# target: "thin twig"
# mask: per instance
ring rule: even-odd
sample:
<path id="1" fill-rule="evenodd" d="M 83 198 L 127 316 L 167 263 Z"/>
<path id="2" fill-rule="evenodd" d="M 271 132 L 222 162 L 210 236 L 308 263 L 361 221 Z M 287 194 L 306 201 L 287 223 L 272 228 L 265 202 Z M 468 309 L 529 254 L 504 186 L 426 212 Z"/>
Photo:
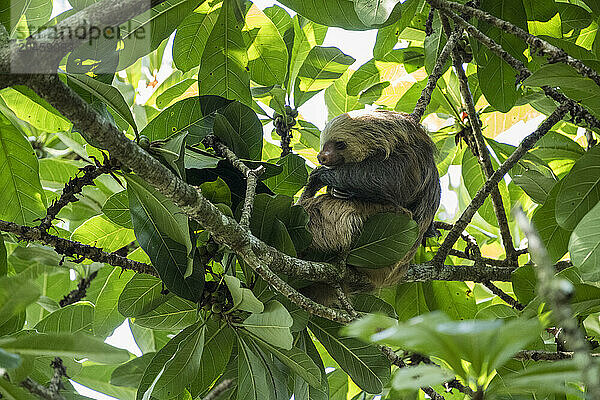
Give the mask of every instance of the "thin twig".
<path id="1" fill-rule="evenodd" d="M 14 234 L 20 239 L 28 241 L 36 241 L 54 248 L 56 252 L 70 257 L 79 256 L 93 261 L 105 263 L 114 266 L 120 267 L 125 270 L 130 270 L 141 273 L 158 276 L 157 272 L 151 265 L 129 259 L 120 255 L 113 253 L 108 253 L 97 247 L 83 244 L 79 242 L 66 239 L 50 234 L 43 230 L 37 227 L 29 227 L 20 225 L 10 222 L 0 220 L 0 231 L 8 232 Z"/>
<path id="2" fill-rule="evenodd" d="M 87 292 L 92 280 L 96 278 L 98 271 L 94 271 L 87 277 L 81 278 L 76 288 L 63 297 L 59 302 L 60 307 L 64 307 L 68 305 L 73 304 L 81 300 L 86 296 Z"/>
<path id="3" fill-rule="evenodd" d="M 509 22 L 496 17 L 482 10 L 474 8 L 458 3 L 442 0 L 426 0 L 433 7 L 448 10 L 452 10 L 476 18 L 481 21 L 484 21 L 500 29 L 505 32 L 515 35 L 533 48 L 541 55 L 546 57 L 550 63 L 562 62 L 572 67 L 583 76 L 591 79 L 600 87 L 600 75 L 581 61 L 569 55 L 563 50 L 538 37 L 531 34 L 519 27 Z"/>
<path id="4" fill-rule="evenodd" d="M 462 98 L 466 106 L 467 112 L 471 127 L 475 148 L 471 148 L 471 141 L 466 141 L 472 152 L 477 158 L 486 179 L 490 178 L 494 171 L 489 151 L 485 143 L 480 120 L 476 111 L 474 101 L 469 86 L 468 79 L 462 64 L 462 60 L 457 47 L 454 47 L 452 54 L 453 65 L 459 81 L 459 86 Z M 512 237 L 501 194 L 496 184 L 491 193 L 491 198 L 494 211 L 498 222 L 503 244 L 505 249 L 506 259 L 516 263 L 516 256 Z M 452 33 L 450 25 L 446 16 L 441 14 L 441 22 L 446 34 L 449 37 Z M 455 30 L 462 36 L 462 29 Z"/>
<path id="5" fill-rule="evenodd" d="M 21 382 L 21 386 L 22 386 L 31 393 L 45 400 L 66 400 L 61 394 L 53 392 L 53 391 L 39 383 L 28 377 Z"/>
<path id="6" fill-rule="evenodd" d="M 347 313 L 351 315 L 355 318 L 359 318 L 359 315 L 353 307 L 348 297 L 339 284 L 338 285 L 334 285 L 335 294 L 340 305 Z"/>
<path id="7" fill-rule="evenodd" d="M 433 265 L 442 265 L 448 254 L 450 249 L 454 244 L 485 200 L 493 188 L 516 163 L 534 146 L 536 142 L 548 132 L 551 128 L 566 115 L 570 108 L 566 104 L 562 104 L 540 124 L 536 130 L 525 138 L 515 150 L 500 166 L 479 190 L 473 198 L 471 202 L 458 219 L 448 234 L 432 260 Z"/>
<path id="8" fill-rule="evenodd" d="M 515 299 L 499 288 L 490 281 L 488 281 L 483 283 L 484 286 L 488 288 L 491 292 L 500 298 L 512 307 L 520 311 L 521 311 L 526 307 Z"/>
<path id="9" fill-rule="evenodd" d="M 571 283 L 561 278 L 557 278 L 550 258 L 544 245 L 535 229 L 522 210 L 516 210 L 515 214 L 520 227 L 527 236 L 530 255 L 537 266 L 535 270 L 537 274 L 537 291 L 542 299 L 549 304 L 553 314 L 553 318 L 562 329 L 567 343 L 574 352 L 573 358 L 577 359 L 579 367 L 582 373 L 582 380 L 586 387 L 586 392 L 591 399 L 600 399 L 600 370 L 598 364 L 594 362 L 593 358 L 590 353 L 589 343 L 585 338 L 579 327 L 576 319 L 573 314 L 570 302 L 574 289 Z"/>

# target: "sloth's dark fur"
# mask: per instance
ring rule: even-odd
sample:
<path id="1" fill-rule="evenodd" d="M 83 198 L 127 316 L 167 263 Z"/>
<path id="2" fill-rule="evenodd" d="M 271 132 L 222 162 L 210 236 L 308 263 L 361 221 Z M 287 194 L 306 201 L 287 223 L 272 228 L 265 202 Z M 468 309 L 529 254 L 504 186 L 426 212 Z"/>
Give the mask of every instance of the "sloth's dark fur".
<path id="1" fill-rule="evenodd" d="M 321 144 L 320 161 L 330 167 L 319 167 L 313 171 L 299 202 L 306 210 L 310 217 L 309 228 L 313 235 L 313 242 L 305 254 L 317 253 L 335 255 L 342 255 L 351 248 L 352 243 L 360 234 L 363 224 L 371 215 L 382 212 L 408 212 L 419 226 L 419 235 L 412 248 L 401 261 L 388 267 L 362 270 L 369 278 L 369 282 L 351 282 L 346 289 L 351 292 L 372 290 L 378 287 L 393 285 L 400 281 L 424 236 L 431 228 L 432 222 L 439 205 L 441 192 L 438 174 L 434 159 L 435 145 L 422 126 L 413 122 L 406 114 L 385 110 L 369 111 L 362 110 L 343 114 L 331 120 L 321 134 Z M 327 302 L 331 292 L 322 285 L 313 285 L 307 293 L 321 302 Z M 316 192 L 327 185 L 327 193 L 315 197 Z"/>

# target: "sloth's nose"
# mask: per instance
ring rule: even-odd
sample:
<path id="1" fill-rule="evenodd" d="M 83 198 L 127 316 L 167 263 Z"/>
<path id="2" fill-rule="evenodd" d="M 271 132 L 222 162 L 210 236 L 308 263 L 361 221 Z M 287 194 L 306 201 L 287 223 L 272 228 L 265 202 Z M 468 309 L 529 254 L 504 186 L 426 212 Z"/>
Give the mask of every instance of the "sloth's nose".
<path id="1" fill-rule="evenodd" d="M 326 165 L 330 164 L 332 157 L 332 155 L 330 151 L 321 151 L 317 156 L 317 158 L 320 164 L 322 165 Z"/>

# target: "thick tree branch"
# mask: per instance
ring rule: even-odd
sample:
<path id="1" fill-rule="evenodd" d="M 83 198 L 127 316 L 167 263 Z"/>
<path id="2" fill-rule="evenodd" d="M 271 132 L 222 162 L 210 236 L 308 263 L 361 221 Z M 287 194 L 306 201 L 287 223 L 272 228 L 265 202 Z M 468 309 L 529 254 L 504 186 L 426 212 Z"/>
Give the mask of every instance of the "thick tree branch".
<path id="1" fill-rule="evenodd" d="M 459 81 L 459 86 L 462 98 L 466 106 L 467 112 L 471 127 L 475 146 L 470 150 L 477 158 L 486 179 L 490 178 L 494 171 L 489 151 L 485 143 L 480 120 L 477 114 L 465 71 L 462 64 L 462 58 L 457 47 L 454 47 L 452 54 L 453 65 Z M 505 249 L 506 258 L 509 262 L 516 263 L 516 256 L 512 237 L 501 194 L 496 184 L 491 193 L 491 198 L 494 211 L 498 222 L 503 244 Z M 441 19 L 446 36 L 450 37 L 452 33 L 450 25 L 446 16 L 442 14 Z M 455 30 L 462 36 L 462 29 Z M 472 147 L 472 143 L 468 141 L 468 145 Z"/>
<path id="2" fill-rule="evenodd" d="M 114 266 L 120 267 L 125 270 L 130 270 L 141 273 L 158 276 L 154 268 L 150 265 L 129 259 L 120 255 L 113 253 L 108 253 L 99 248 L 62 238 L 48 233 L 43 229 L 36 227 L 29 227 L 20 225 L 10 222 L 0 220 L 0 231 L 2 231 L 15 234 L 19 239 L 30 241 L 36 241 L 49 246 L 53 247 L 56 252 L 70 257 L 79 256 L 93 261 L 105 263 Z"/>
<path id="3" fill-rule="evenodd" d="M 444 0 L 426 0 L 433 7 L 446 10 L 450 10 L 476 18 L 481 21 L 484 21 L 506 32 L 516 36 L 525 42 L 541 55 L 546 57 L 550 63 L 562 62 L 572 67 L 583 76 L 590 78 L 600 87 L 600 75 L 591 68 L 585 65 L 582 61 L 572 57 L 563 50 L 509 22 L 496 17 L 484 11 L 458 3 Z"/>
<path id="4" fill-rule="evenodd" d="M 69 52 L 103 33 L 104 29 L 112 28 L 112 32 L 116 32 L 118 26 L 130 20 L 134 17 L 165 1 L 166 0 L 134 0 L 122 1 L 104 0 L 93 4 L 67 18 L 55 25 L 29 37 L 25 43 L 11 42 L 9 46 L 0 49 L 0 74 L 19 74 L 29 70 L 44 73 L 55 73 L 60 60 Z"/>
<path id="5" fill-rule="evenodd" d="M 440 54 L 437 59 L 432 72 L 429 76 L 427 84 L 423 90 L 420 97 L 417 102 L 413 111 L 410 115 L 417 123 L 419 123 L 426 109 L 430 102 L 433 90 L 436 88 L 437 82 L 445 70 L 443 69 L 452 49 L 456 46 L 457 41 L 460 37 L 458 33 L 453 33 L 448 39 Z"/>
<path id="6" fill-rule="evenodd" d="M 214 400 L 218 399 L 221 394 L 230 388 L 233 383 L 233 379 L 225 379 L 213 388 L 203 399 L 204 400 Z"/>
<path id="7" fill-rule="evenodd" d="M 561 352 L 563 351 L 555 352 L 540 351 L 530 350 L 525 350 L 517 353 L 512 357 L 519 360 L 544 361 L 555 361 L 567 359 L 572 359 L 575 353 L 571 352 Z M 594 353 L 589 355 L 594 358 L 600 357 L 600 354 Z"/>
<path id="8" fill-rule="evenodd" d="M 540 124 L 536 130 L 525 138 L 515 150 L 485 183 L 483 187 L 478 191 L 467 208 L 463 212 L 450 231 L 434 257 L 431 261 L 433 265 L 442 265 L 452 247 L 479 208 L 480 208 L 491 191 L 504 176 L 535 144 L 544 135 L 559 121 L 560 121 L 569 110 L 568 105 L 562 104 Z"/>

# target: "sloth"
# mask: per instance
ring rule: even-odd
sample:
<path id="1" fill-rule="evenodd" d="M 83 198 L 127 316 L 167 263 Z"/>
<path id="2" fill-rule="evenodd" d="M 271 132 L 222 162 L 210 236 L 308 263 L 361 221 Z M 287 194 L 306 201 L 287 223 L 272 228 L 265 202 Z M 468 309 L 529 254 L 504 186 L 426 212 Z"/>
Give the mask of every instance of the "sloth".
<path id="1" fill-rule="evenodd" d="M 376 269 L 359 269 L 368 278 L 366 282 L 350 282 L 344 285 L 344 290 L 350 293 L 371 291 L 377 288 L 397 284 L 407 271 L 408 266 L 424 237 L 433 236 L 435 232 L 432 223 L 440 202 L 441 189 L 435 159 L 435 145 L 423 127 L 412 120 L 408 114 L 384 110 L 360 110 L 338 115 L 328 123 L 321 134 L 321 149 L 317 157 L 321 166 L 312 171 L 298 203 L 304 207 L 309 216 L 308 228 L 313 236 L 311 246 L 299 256 L 308 258 L 317 254 L 343 258 L 360 234 L 365 221 L 374 214 L 385 212 L 407 213 L 419 225 L 418 238 L 402 260 L 390 266 Z M 321 303 L 330 303 L 331 289 L 322 284 L 312 284 L 303 292 Z M 327 193 L 316 196 L 317 192 L 326 185 Z"/>

